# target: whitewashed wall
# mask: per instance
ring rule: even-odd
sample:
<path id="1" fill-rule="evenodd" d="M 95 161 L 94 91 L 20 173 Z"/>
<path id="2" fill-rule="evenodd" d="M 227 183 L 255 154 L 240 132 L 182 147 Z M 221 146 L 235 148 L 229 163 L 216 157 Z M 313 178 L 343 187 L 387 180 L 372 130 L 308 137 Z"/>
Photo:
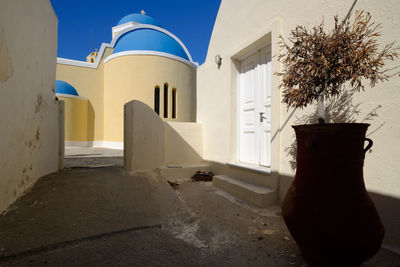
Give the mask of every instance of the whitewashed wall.
<path id="1" fill-rule="evenodd" d="M 37 0 L 33 1 L 19 0 L 1 0 L 0 5 L 0 213 L 16 200 L 25 190 L 36 182 L 39 177 L 54 172 L 58 170 L 58 104 L 55 100 L 55 79 L 57 44 L 57 26 L 58 20 L 49 0 Z"/>
<path id="2" fill-rule="evenodd" d="M 236 80 L 237 66 L 236 57 L 270 32 L 272 36 L 272 57 L 279 53 L 276 36 L 280 34 L 285 38 L 296 25 L 305 25 L 309 28 L 320 23 L 323 18 L 327 28 L 332 27 L 334 16 L 345 17 L 354 1 L 312 0 L 289 1 L 267 0 L 222 0 L 212 35 L 205 63 L 198 69 L 197 94 L 197 121 L 203 124 L 204 136 L 204 151 L 205 159 L 224 163 L 234 160 L 236 151 Z M 347 121 L 366 122 L 371 124 L 367 136 L 375 141 L 371 153 L 366 154 L 365 167 L 365 179 L 367 188 L 375 198 L 387 231 L 385 245 L 399 252 L 400 244 L 400 217 L 393 214 L 400 204 L 400 172 L 397 164 L 400 158 L 400 78 L 393 78 L 389 81 L 372 88 L 366 87 L 365 92 L 347 96 L 347 107 L 354 111 L 344 114 Z M 294 175 L 294 157 L 293 153 L 294 133 L 290 126 L 307 121 L 307 116 L 314 112 L 314 106 L 304 110 L 288 110 L 284 104 L 280 104 L 281 98 L 278 87 L 279 80 L 274 76 L 272 83 L 273 98 L 272 133 L 275 137 L 272 144 L 273 172 L 278 172 L 280 177 L 280 199 L 282 199 Z M 400 44 L 400 2 L 396 0 L 363 0 L 356 3 L 354 10 L 362 9 L 370 12 L 374 21 L 383 24 L 381 43 L 396 41 Z M 219 69 L 213 59 L 217 54 L 222 56 L 222 64 Z M 273 72 L 279 71 L 280 66 L 273 57 L 272 61 Z M 400 60 L 387 66 L 400 65 Z M 337 116 L 336 121 L 341 121 L 344 117 Z M 340 107 L 341 112 L 346 107 Z"/>

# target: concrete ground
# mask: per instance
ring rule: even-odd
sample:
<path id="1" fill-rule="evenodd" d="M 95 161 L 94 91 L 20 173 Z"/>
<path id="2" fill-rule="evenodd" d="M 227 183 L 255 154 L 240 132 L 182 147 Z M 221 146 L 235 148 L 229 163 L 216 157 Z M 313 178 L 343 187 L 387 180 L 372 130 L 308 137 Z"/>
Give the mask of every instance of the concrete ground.
<path id="1" fill-rule="evenodd" d="M 100 164 L 95 159 L 91 167 L 69 168 L 42 178 L 36 183 L 34 187 L 7 210 L 0 218 L 0 266 L 171 266 L 306 266 L 296 245 L 287 230 L 281 216 L 279 206 L 266 209 L 256 209 L 226 195 L 212 186 L 210 182 L 183 182 L 174 189 L 155 172 L 131 173 L 118 166 L 104 167 L 93 167 Z M 400 266 L 400 256 L 382 249 L 375 257 L 361 266 Z"/>
<path id="2" fill-rule="evenodd" d="M 113 149 L 98 147 L 69 147 L 65 149 L 64 168 L 79 167 L 98 167 L 123 166 L 123 150 L 117 149 Z"/>

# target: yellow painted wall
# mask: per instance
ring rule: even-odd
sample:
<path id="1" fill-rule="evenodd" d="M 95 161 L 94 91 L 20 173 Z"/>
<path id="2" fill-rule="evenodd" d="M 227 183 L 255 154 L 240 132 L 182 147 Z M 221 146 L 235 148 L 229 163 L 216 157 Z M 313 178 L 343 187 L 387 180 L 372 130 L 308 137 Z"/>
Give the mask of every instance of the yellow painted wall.
<path id="1" fill-rule="evenodd" d="M 55 99 L 55 74 L 57 50 L 57 28 L 58 20 L 49 0 L 37 0 L 33 1 L 17 0 L 1 0 L 0 5 L 0 214 L 41 177 L 58 170 L 58 123 L 59 103 Z"/>
<path id="2" fill-rule="evenodd" d="M 57 64 L 56 79 L 68 82 L 70 84 L 77 90 L 79 96 L 89 98 L 89 103 L 88 110 L 90 118 L 93 118 L 93 127 L 89 127 L 88 141 L 100 141 L 104 140 L 104 135 L 103 131 L 104 127 L 104 100 L 103 71 L 104 67 L 103 63 L 103 59 L 112 53 L 112 49 L 107 48 L 97 69 L 87 68 L 63 64 Z M 94 134 L 90 134 L 92 130 Z M 69 140 L 72 141 L 79 141 L 77 140 Z"/>
<path id="3" fill-rule="evenodd" d="M 94 132 L 94 118 L 93 116 L 94 112 L 90 110 L 90 104 L 88 100 L 76 98 L 59 97 L 59 99 L 65 102 L 65 141 L 92 141 Z"/>
<path id="4" fill-rule="evenodd" d="M 164 57 L 147 55 L 128 55 L 109 60 L 104 66 L 104 140 L 114 142 L 123 142 L 123 105 L 132 100 L 140 100 L 152 108 L 154 108 L 154 90 L 156 85 L 160 86 L 160 116 L 163 116 L 163 86 L 166 81 L 169 84 L 168 111 L 168 120 L 171 119 L 172 109 L 172 89 L 177 88 L 177 116 L 176 121 L 195 121 L 196 103 L 196 71 L 193 67 L 178 61 Z"/>
<path id="5" fill-rule="evenodd" d="M 68 130 L 69 126 L 66 121 L 66 141 L 96 141 L 123 142 L 123 105 L 132 100 L 140 100 L 154 108 L 154 90 L 157 84 L 160 88 L 160 115 L 166 121 L 195 121 L 196 115 L 196 69 L 179 61 L 159 56 L 132 55 L 115 58 L 110 60 L 104 64 L 104 59 L 111 55 L 113 49 L 107 48 L 97 69 L 87 68 L 64 64 L 57 64 L 57 80 L 64 80 L 73 86 L 81 97 L 89 98 L 88 109 L 88 132 L 77 135 Z M 168 118 L 164 118 L 164 83 L 168 83 Z M 177 92 L 176 119 L 172 119 L 172 91 L 175 87 Z M 65 107 L 68 109 L 68 102 Z M 86 140 L 83 136 L 87 136 Z"/>

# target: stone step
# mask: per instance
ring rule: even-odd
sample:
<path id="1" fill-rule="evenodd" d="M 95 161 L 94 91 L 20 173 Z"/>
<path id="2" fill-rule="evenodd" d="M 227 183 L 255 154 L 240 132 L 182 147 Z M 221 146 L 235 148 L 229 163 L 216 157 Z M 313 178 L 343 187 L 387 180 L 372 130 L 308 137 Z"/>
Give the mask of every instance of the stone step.
<path id="1" fill-rule="evenodd" d="M 232 195 L 237 198 L 255 206 L 262 208 L 265 208 L 276 204 L 278 199 L 277 191 L 265 186 L 255 185 L 244 181 L 238 178 L 226 175 L 215 175 L 213 179 L 213 185 L 222 190 Z"/>
<path id="2" fill-rule="evenodd" d="M 121 156 L 84 156 L 80 157 L 74 156 L 64 157 L 64 168 L 86 168 L 107 167 L 115 166 L 122 167 L 124 164 L 124 158 Z"/>
<path id="3" fill-rule="evenodd" d="M 168 166 L 158 168 L 159 171 L 162 178 L 172 181 L 179 180 L 190 180 L 191 177 L 198 171 L 207 172 L 211 171 L 211 167 L 209 164 L 203 163 L 197 163 L 199 164 L 183 165 L 166 165 Z"/>

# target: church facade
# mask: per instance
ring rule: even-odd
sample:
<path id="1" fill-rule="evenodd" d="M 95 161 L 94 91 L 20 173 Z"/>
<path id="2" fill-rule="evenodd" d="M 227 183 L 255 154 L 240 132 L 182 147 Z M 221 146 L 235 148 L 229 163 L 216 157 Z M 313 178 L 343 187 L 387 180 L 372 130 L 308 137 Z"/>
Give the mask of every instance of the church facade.
<path id="1" fill-rule="evenodd" d="M 164 120 L 170 121 L 191 122 L 196 121 L 196 75 L 197 63 L 193 62 L 191 55 L 186 47 L 179 38 L 162 27 L 159 22 L 142 12 L 141 14 L 130 14 L 122 18 L 116 26 L 112 28 L 112 40 L 109 44 L 103 43 L 99 51 L 92 52 L 87 58 L 86 62 L 61 58 L 57 58 L 56 85 L 56 96 L 65 102 L 65 138 L 66 146 L 98 146 L 123 149 L 123 107 L 126 102 L 133 100 L 139 100 L 151 107 Z"/>

